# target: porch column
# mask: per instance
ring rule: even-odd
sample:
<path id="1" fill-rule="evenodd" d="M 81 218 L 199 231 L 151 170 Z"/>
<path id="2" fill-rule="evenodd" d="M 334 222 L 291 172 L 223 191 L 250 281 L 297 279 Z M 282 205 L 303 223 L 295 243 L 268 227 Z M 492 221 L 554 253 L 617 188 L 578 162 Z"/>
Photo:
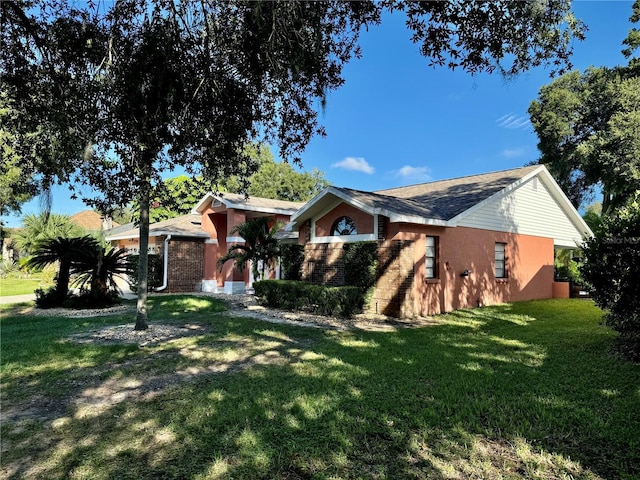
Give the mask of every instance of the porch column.
<path id="1" fill-rule="evenodd" d="M 231 294 L 239 294 L 246 293 L 246 283 L 245 278 L 246 270 L 243 274 L 235 268 L 233 261 L 227 261 L 224 266 L 222 273 L 224 280 L 224 293 Z M 231 232 L 238 225 L 246 221 L 246 215 L 244 211 L 239 211 L 232 209 L 227 209 L 227 232 Z M 239 244 L 244 244 L 245 240 L 241 237 L 237 236 L 226 236 L 227 251 L 231 246 Z"/>
<path id="2" fill-rule="evenodd" d="M 218 239 L 205 239 L 204 254 L 204 261 L 202 287 L 202 292 L 218 293 L 217 282 L 217 263 Z"/>

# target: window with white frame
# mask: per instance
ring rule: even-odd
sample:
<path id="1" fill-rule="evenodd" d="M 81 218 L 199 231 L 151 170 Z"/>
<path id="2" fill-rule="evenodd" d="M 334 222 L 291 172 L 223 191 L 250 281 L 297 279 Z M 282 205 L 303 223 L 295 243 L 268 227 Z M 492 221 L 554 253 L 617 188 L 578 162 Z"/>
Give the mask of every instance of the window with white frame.
<path id="1" fill-rule="evenodd" d="M 495 278 L 507 278 L 506 263 L 506 244 L 498 242 L 495 245 Z"/>
<path id="2" fill-rule="evenodd" d="M 438 237 L 434 236 L 427 236 L 426 239 L 425 264 L 426 271 L 426 275 L 425 275 L 427 279 L 433 279 L 437 278 L 437 257 Z"/>

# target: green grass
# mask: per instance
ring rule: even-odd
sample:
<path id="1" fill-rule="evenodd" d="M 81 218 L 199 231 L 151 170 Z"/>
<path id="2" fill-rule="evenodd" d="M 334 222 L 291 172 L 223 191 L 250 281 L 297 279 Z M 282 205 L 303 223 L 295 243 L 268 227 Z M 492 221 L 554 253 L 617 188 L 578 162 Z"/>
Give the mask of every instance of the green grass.
<path id="1" fill-rule="evenodd" d="M 39 288 L 47 288 L 53 285 L 53 283 L 43 282 L 43 281 L 40 275 L 31 275 L 27 278 L 0 278 L 0 296 L 8 296 L 30 294 Z"/>
<path id="2" fill-rule="evenodd" d="M 578 300 L 537 301 L 457 312 L 440 318 L 437 326 L 388 332 L 339 332 L 272 324 L 225 315 L 215 298 L 154 297 L 150 311 L 151 321 L 199 322 L 210 328 L 205 334 L 147 347 L 79 345 L 66 340 L 69 334 L 134 320 L 125 316 L 76 319 L 31 317 L 20 314 L 20 306 L 2 307 L 2 413 L 7 416 L 17 404 L 30 414 L 2 421 L 2 478 L 142 479 L 165 478 L 214 479 L 218 478 L 313 479 L 356 478 L 401 479 L 640 479 L 640 366 L 615 358 L 610 352 L 615 334 L 600 324 L 601 312 L 589 302 Z M 106 403 L 95 403 L 108 385 L 119 385 L 119 394 Z"/>

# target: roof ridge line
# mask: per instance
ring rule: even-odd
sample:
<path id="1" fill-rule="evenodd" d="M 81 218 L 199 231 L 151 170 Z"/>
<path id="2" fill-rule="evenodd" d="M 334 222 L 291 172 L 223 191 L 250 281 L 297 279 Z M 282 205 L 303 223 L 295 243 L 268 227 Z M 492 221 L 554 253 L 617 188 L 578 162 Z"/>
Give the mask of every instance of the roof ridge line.
<path id="1" fill-rule="evenodd" d="M 476 177 L 512 171 L 533 167 L 539 167 L 544 164 L 535 164 L 533 165 L 524 165 L 526 166 L 512 168 L 481 173 L 474 174 L 464 175 L 457 177 L 452 177 L 438 180 L 434 180 L 426 182 L 417 183 L 403 186 L 394 187 L 372 191 L 371 193 L 378 193 L 386 191 L 403 189 L 404 188 L 409 188 L 418 186 L 423 185 L 433 184 L 442 182 L 466 179 L 464 178 Z"/>

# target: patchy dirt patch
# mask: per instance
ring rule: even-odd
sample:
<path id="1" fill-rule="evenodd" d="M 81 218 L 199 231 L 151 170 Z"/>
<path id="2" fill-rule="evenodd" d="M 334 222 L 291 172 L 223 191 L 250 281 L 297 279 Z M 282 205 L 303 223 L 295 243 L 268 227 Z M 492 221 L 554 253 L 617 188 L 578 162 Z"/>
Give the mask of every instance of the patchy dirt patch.
<path id="1" fill-rule="evenodd" d="M 144 330 L 135 330 L 133 324 L 123 325 L 109 326 L 94 330 L 71 335 L 67 338 L 76 343 L 87 344 L 100 344 L 104 345 L 113 344 L 137 344 L 141 346 L 148 346 L 179 338 L 201 335 L 209 332 L 210 328 L 204 325 L 195 323 L 186 323 L 181 325 L 171 324 L 151 323 L 148 329 Z"/>

